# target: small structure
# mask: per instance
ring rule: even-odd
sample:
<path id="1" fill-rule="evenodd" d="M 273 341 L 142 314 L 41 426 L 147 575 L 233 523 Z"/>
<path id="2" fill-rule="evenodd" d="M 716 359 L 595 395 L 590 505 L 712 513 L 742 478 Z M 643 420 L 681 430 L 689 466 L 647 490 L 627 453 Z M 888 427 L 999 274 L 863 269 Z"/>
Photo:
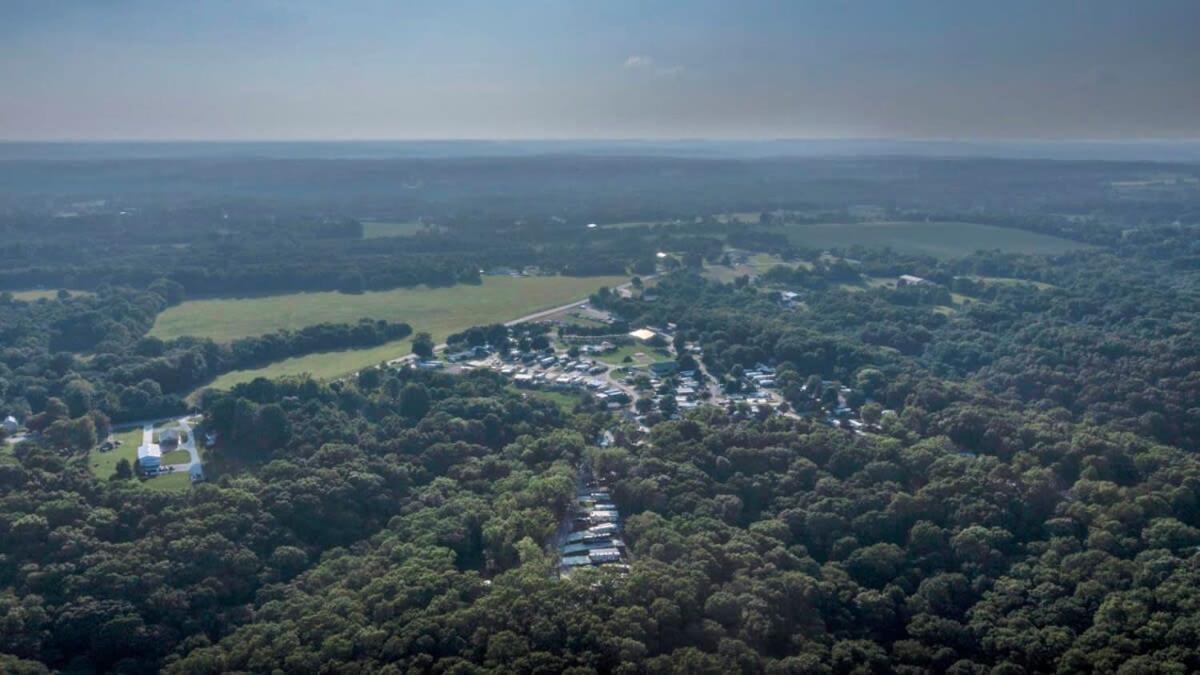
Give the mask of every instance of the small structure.
<path id="1" fill-rule="evenodd" d="M 629 332 L 629 336 L 639 341 L 645 342 L 652 339 L 657 335 L 654 331 L 644 328 Z"/>
<path id="2" fill-rule="evenodd" d="M 157 472 L 161 465 L 161 449 L 159 445 L 154 443 L 149 443 L 140 445 L 137 452 L 137 461 L 140 468 L 144 471 L 150 473 Z"/>
<path id="3" fill-rule="evenodd" d="M 911 285 L 934 285 L 932 281 L 913 275 L 906 274 L 898 276 L 898 286 Z"/>
<path id="4" fill-rule="evenodd" d="M 593 564 L 600 564 L 612 562 L 619 562 L 621 558 L 621 554 L 618 548 L 599 548 L 588 551 L 588 557 Z"/>
<path id="5" fill-rule="evenodd" d="M 159 445 L 174 445 L 180 443 L 180 431 L 175 428 L 167 428 L 158 432 Z"/>
<path id="6" fill-rule="evenodd" d="M 10 415 L 3 420 L 2 425 L 3 429 L 9 434 L 15 434 L 20 427 L 20 424 L 14 416 Z"/>

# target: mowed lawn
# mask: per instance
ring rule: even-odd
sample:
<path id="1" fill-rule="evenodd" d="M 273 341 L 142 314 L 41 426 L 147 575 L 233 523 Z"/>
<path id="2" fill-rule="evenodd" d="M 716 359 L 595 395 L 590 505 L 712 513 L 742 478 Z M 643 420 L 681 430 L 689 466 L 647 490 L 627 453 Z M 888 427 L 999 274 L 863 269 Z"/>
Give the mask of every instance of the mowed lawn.
<path id="1" fill-rule="evenodd" d="M 11 291 L 14 299 L 21 301 L 32 302 L 43 299 L 53 300 L 57 298 L 58 289 L 52 290 L 43 289 L 37 290 Z M 93 295 L 90 291 L 68 290 L 71 296 L 83 295 L 88 296 Z"/>
<path id="2" fill-rule="evenodd" d="M 624 277 L 485 277 L 482 286 L 462 285 L 449 288 L 418 288 L 352 295 L 333 293 L 296 294 L 246 299 L 207 300 L 187 302 L 160 315 L 151 334 L 166 337 L 191 334 L 223 341 L 285 328 L 296 328 L 319 322 L 353 322 L 362 317 L 408 322 L 416 332 L 428 331 L 439 344 L 449 335 L 476 325 L 505 322 L 586 297 L 602 286 L 614 287 L 628 280 Z M 338 377 L 410 353 L 410 338 L 364 349 L 319 353 L 287 359 L 258 369 L 228 372 L 208 386 L 222 389 L 260 377 L 272 378 L 306 373 L 321 379 Z"/>
<path id="3" fill-rule="evenodd" d="M 962 222 L 880 222 L 875 223 L 793 225 L 782 228 L 791 242 L 800 247 L 822 249 L 860 245 L 868 247 L 888 247 L 901 252 L 931 255 L 938 257 L 956 257 L 982 250 L 998 249 L 1007 252 L 1035 254 L 1057 254 L 1088 247 L 1083 244 L 1060 238 L 1022 230 Z"/>
<path id="4" fill-rule="evenodd" d="M 402 236 L 410 236 L 431 227 L 419 222 L 388 222 L 367 220 L 363 222 L 363 239 Z M 431 226 L 433 230 L 437 230 L 438 226 Z"/>
<path id="5" fill-rule="evenodd" d="M 206 337 L 223 342 L 285 329 L 296 329 L 323 322 L 353 323 L 364 317 L 408 322 L 415 331 L 429 331 L 438 342 L 449 334 L 471 326 L 506 321 L 585 297 L 602 286 L 615 286 L 628 280 L 623 277 L 496 277 L 485 277 L 481 285 L 458 285 L 454 287 L 401 289 L 352 295 L 333 292 L 287 294 L 249 298 L 234 298 L 187 301 L 160 314 L 149 334 L 164 339 L 186 336 Z"/>

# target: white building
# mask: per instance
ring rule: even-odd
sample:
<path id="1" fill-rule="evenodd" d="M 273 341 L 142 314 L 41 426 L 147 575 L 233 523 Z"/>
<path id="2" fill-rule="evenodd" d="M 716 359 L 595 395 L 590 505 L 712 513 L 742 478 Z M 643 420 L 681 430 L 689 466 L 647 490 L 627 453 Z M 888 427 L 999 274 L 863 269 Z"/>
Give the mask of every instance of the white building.
<path id="1" fill-rule="evenodd" d="M 161 449 L 159 445 L 154 443 L 140 445 L 137 452 L 137 460 L 140 467 L 147 472 L 157 471 L 161 464 Z"/>
<path id="2" fill-rule="evenodd" d="M 9 414 L 2 422 L 2 426 L 5 431 L 10 434 L 15 434 L 21 425 L 16 418 Z"/>
<path id="3" fill-rule="evenodd" d="M 645 342 L 655 337 L 655 332 L 644 328 L 629 332 L 629 336 L 637 340 Z"/>

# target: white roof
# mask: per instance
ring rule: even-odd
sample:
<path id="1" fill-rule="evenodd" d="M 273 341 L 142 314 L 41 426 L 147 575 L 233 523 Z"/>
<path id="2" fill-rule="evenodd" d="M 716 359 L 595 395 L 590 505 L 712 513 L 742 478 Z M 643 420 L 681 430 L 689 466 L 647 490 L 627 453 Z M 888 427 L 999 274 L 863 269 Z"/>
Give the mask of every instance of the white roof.
<path id="1" fill-rule="evenodd" d="M 139 446 L 137 456 L 139 460 L 145 457 L 156 457 L 161 458 L 161 447 L 157 444 L 152 443 L 150 444 L 144 444 Z"/>
<path id="2" fill-rule="evenodd" d="M 644 328 L 636 330 L 630 332 L 629 335 L 634 338 L 640 340 L 648 340 L 654 337 L 655 333 L 652 331 Z"/>

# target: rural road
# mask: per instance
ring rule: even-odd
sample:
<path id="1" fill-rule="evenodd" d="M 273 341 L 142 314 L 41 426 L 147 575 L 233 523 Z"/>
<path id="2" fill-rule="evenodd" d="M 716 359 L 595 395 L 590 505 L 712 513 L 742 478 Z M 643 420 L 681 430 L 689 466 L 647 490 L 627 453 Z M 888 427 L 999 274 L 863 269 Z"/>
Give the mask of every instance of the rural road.
<path id="1" fill-rule="evenodd" d="M 510 327 L 531 321 L 535 321 L 582 305 L 587 303 L 589 299 L 585 298 L 559 306 L 534 312 L 503 323 L 506 327 Z M 388 365 L 396 365 L 416 360 L 416 355 L 411 354 L 388 361 Z M 626 282 L 612 288 L 612 290 L 626 289 L 631 286 L 633 282 Z M 444 351 L 447 346 L 445 342 L 434 346 L 435 353 Z M 643 276 L 643 281 L 653 280 L 657 275 Z"/>

